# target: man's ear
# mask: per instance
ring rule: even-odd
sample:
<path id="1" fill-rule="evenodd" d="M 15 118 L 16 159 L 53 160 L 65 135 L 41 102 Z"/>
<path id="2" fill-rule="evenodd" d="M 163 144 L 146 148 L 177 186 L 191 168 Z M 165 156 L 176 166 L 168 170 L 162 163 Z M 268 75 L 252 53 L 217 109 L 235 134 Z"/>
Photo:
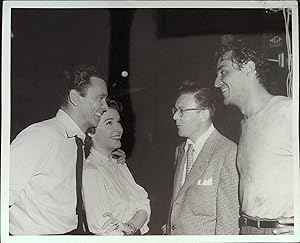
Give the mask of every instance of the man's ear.
<path id="1" fill-rule="evenodd" d="M 244 71 L 246 72 L 247 76 L 252 76 L 250 75 L 256 74 L 256 66 L 254 62 L 252 61 L 248 61 L 248 63 L 244 65 Z"/>
<path id="2" fill-rule="evenodd" d="M 76 90 L 72 89 L 69 94 L 69 100 L 72 105 L 76 107 L 78 106 L 79 96 L 78 92 Z"/>
<path id="3" fill-rule="evenodd" d="M 200 118 L 202 122 L 206 122 L 209 118 L 210 115 L 209 110 L 201 110 L 199 116 L 200 114 Z"/>

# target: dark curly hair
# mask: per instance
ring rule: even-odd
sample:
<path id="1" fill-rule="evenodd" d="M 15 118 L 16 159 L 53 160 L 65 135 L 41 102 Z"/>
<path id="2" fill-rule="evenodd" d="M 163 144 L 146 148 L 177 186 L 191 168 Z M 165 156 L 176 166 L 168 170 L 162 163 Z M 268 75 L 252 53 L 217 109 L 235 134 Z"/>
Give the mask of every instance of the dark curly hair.
<path id="1" fill-rule="evenodd" d="M 267 88 L 267 74 L 269 70 L 268 67 L 267 61 L 262 51 L 257 48 L 252 47 L 247 41 L 243 40 L 236 40 L 232 42 L 227 43 L 229 44 L 228 45 L 220 47 L 216 55 L 216 64 L 221 58 L 221 61 L 224 57 L 225 53 L 231 51 L 232 53 L 231 57 L 232 63 L 235 63 L 241 71 L 242 67 L 250 61 L 253 61 L 255 64 L 256 75 L 262 85 L 266 88 Z"/>
<path id="2" fill-rule="evenodd" d="M 208 88 L 204 88 L 200 86 L 197 82 L 193 81 L 184 81 L 179 89 L 179 93 L 178 97 L 183 94 L 193 94 L 196 103 L 201 109 L 205 109 L 209 110 L 210 113 L 211 119 L 214 117 L 216 109 L 216 94 L 212 89 Z"/>
<path id="3" fill-rule="evenodd" d="M 66 106 L 68 103 L 69 92 L 73 89 L 79 92 L 80 95 L 85 96 L 88 88 L 90 84 L 90 78 L 93 77 L 100 77 L 100 76 L 95 66 L 86 64 L 80 64 L 80 65 L 68 68 L 63 71 L 63 77 L 60 83 L 59 82 L 59 87 L 57 93 L 58 98 L 60 102 L 61 106 Z"/>

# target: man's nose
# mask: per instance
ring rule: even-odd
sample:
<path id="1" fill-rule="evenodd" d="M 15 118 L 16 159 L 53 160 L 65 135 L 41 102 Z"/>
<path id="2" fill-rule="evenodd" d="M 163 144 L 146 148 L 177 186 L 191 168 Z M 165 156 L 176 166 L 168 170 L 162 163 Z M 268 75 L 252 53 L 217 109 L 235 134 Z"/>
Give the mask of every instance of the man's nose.
<path id="1" fill-rule="evenodd" d="M 222 82 L 220 79 L 221 78 L 216 77 L 214 85 L 217 89 L 218 88 L 221 86 Z"/>
<path id="2" fill-rule="evenodd" d="M 173 117 L 173 120 L 177 120 L 179 118 L 178 111 L 176 111 L 173 115 L 172 119 Z"/>
<path id="3" fill-rule="evenodd" d="M 108 106 L 105 98 L 102 102 L 102 109 L 106 111 L 108 108 Z"/>

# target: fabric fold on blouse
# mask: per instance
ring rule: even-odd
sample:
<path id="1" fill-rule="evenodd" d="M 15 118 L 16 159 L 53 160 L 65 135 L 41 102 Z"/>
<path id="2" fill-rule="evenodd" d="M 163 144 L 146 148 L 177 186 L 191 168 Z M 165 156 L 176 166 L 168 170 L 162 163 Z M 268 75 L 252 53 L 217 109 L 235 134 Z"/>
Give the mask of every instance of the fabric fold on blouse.
<path id="1" fill-rule="evenodd" d="M 116 218 L 124 223 L 128 222 L 138 210 L 142 209 L 146 211 L 148 215 L 148 217 L 143 227 L 140 229 L 142 234 L 144 234 L 149 231 L 148 224 L 150 217 L 150 203 L 147 192 L 140 186 L 136 183 L 126 164 L 119 164 L 116 159 L 108 158 L 93 148 L 91 148 L 91 152 L 84 167 L 83 174 L 83 183 L 84 199 L 87 218 L 90 231 L 99 235 L 106 235 L 102 229 L 103 224 L 110 218 L 108 216 L 104 217 L 103 214 L 108 212 L 112 214 L 114 218 Z M 117 229 L 108 234 L 112 235 L 123 235 L 123 232 Z"/>

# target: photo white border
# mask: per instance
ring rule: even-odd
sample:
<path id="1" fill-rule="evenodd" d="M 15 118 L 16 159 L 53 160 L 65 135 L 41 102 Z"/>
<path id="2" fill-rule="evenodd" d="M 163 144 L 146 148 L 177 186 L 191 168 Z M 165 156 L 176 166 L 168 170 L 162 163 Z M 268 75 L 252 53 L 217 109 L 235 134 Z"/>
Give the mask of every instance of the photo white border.
<path id="1" fill-rule="evenodd" d="M 38 243 L 59 242 L 107 242 L 112 243 L 121 241 L 126 242 L 172 242 L 176 243 L 191 242 L 189 243 L 210 242 L 300 242 L 300 225 L 299 218 L 300 214 L 299 203 L 299 197 L 300 193 L 299 188 L 299 122 L 298 118 L 299 104 L 299 56 L 298 5 L 297 1 L 7 1 L 3 2 L 2 25 L 2 91 L 1 152 L 1 225 L 1 243 L 38 242 Z M 294 138 L 295 182 L 294 186 L 295 194 L 295 235 L 265 236 L 204 236 L 160 236 L 156 235 L 134 236 L 49 236 L 9 236 L 9 210 L 2 210 L 9 208 L 8 191 L 9 177 L 9 167 L 8 165 L 10 153 L 9 143 L 10 139 L 10 119 L 11 115 L 10 102 L 11 98 L 10 93 L 10 82 L 11 78 L 10 71 L 11 55 L 10 57 L 11 45 L 11 8 L 68 8 L 72 9 L 81 8 L 292 8 L 292 42 L 293 64 L 293 88 L 294 110 L 293 128 L 295 129 Z"/>

